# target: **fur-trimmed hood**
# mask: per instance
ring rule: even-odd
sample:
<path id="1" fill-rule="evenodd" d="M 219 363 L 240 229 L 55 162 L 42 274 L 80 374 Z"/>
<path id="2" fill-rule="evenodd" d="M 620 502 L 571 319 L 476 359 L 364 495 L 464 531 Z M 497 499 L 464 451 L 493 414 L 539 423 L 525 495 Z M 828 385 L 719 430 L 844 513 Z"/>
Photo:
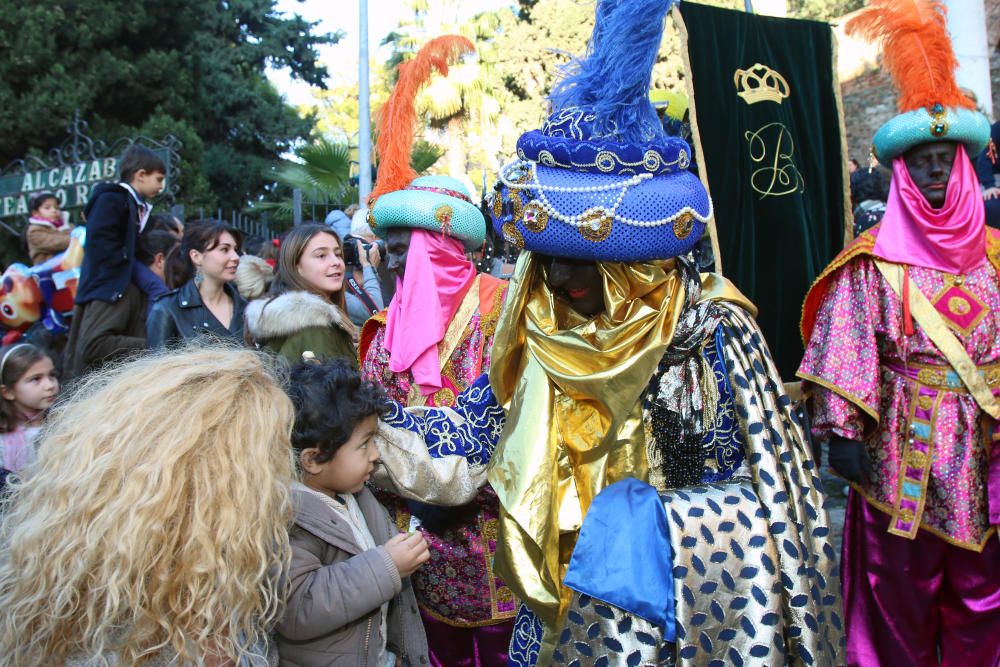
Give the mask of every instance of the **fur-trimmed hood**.
<path id="1" fill-rule="evenodd" d="M 316 295 L 305 291 L 290 291 L 273 298 L 265 296 L 250 303 L 246 309 L 246 326 L 250 336 L 256 341 L 266 341 L 290 336 L 306 328 L 314 327 L 335 326 L 344 330 L 354 339 L 357 335 L 357 330 L 341 309 Z"/>

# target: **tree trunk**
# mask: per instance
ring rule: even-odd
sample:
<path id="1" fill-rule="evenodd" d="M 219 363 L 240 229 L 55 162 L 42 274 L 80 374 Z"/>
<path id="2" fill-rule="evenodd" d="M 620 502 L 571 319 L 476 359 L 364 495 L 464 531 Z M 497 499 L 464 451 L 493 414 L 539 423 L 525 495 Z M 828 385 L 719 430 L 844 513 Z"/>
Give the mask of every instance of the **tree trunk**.
<path id="1" fill-rule="evenodd" d="M 448 175 L 464 180 L 467 171 L 468 153 L 466 142 L 464 117 L 460 113 L 448 119 L 445 130 L 446 162 Z"/>

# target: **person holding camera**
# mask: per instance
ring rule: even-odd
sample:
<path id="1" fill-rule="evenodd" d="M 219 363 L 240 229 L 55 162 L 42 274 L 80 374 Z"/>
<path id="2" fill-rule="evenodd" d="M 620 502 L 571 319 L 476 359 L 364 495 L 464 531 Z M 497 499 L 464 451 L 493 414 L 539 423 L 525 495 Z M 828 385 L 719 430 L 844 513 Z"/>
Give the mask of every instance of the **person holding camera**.
<path id="1" fill-rule="evenodd" d="M 361 213 L 367 213 L 366 209 L 355 214 L 351 227 L 351 234 L 344 240 L 344 256 L 350 272 L 345 283 L 345 297 L 348 317 L 354 324 L 360 327 L 372 316 L 382 311 L 384 307 L 381 283 L 377 270 L 381 264 L 384 253 L 384 242 L 376 239 Z"/>

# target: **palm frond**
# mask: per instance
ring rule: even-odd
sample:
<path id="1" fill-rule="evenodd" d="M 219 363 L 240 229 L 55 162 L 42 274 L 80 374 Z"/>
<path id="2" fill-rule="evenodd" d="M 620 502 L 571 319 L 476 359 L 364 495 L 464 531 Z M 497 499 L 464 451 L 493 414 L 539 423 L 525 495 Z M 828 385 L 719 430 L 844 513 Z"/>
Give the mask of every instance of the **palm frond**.
<path id="1" fill-rule="evenodd" d="M 340 191 L 349 183 L 351 164 L 349 146 L 345 143 L 334 142 L 322 137 L 321 139 L 300 149 L 297 153 L 298 157 L 302 160 L 304 169 L 314 188 L 325 191 Z"/>
<path id="2" fill-rule="evenodd" d="M 293 221 L 293 202 L 290 200 L 277 202 L 255 202 L 246 210 L 247 214 L 254 216 L 268 215 L 269 220 L 280 225 L 287 225 Z"/>
<path id="3" fill-rule="evenodd" d="M 444 150 L 433 144 L 424 140 L 417 140 L 414 144 L 411 156 L 411 165 L 415 172 L 422 174 L 431 168 L 444 154 Z"/>
<path id="4" fill-rule="evenodd" d="M 461 88 L 447 78 L 437 77 L 418 95 L 417 106 L 418 111 L 427 113 L 434 120 L 439 120 L 447 118 L 461 111 L 463 107 L 463 98 Z"/>

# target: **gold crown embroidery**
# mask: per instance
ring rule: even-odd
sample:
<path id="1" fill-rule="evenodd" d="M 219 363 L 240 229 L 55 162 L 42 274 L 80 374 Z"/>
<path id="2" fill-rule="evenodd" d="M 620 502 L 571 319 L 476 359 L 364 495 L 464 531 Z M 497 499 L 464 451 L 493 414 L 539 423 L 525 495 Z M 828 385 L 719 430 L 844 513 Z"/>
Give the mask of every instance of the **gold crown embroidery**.
<path id="1" fill-rule="evenodd" d="M 734 73 L 733 81 L 739 95 L 749 105 L 765 101 L 771 101 L 780 104 L 790 95 L 790 87 L 781 74 L 769 67 L 760 63 L 756 63 L 748 69 L 737 69 Z"/>

